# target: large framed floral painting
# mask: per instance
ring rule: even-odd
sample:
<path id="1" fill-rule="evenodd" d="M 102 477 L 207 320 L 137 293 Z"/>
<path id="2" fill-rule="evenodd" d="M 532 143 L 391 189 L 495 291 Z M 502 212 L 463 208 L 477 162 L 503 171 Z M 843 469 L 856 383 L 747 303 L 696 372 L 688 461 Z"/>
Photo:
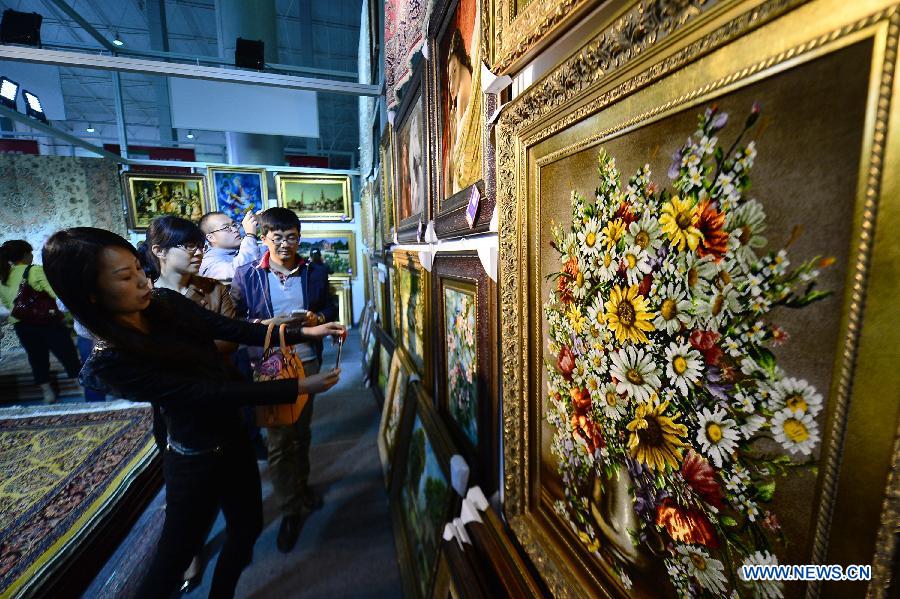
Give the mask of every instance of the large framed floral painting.
<path id="1" fill-rule="evenodd" d="M 408 359 L 400 348 L 395 348 L 391 359 L 389 373 L 386 387 L 384 391 L 384 401 L 377 442 L 379 454 L 381 460 L 386 486 L 390 487 L 394 468 L 395 453 L 407 403 L 409 380 L 411 371 Z"/>
<path id="2" fill-rule="evenodd" d="M 394 335 L 398 345 L 404 348 L 408 353 L 416 371 L 426 382 L 430 381 L 430 369 L 426 368 L 430 358 L 430 329 L 426 320 L 426 315 L 430 314 L 429 305 L 429 274 L 422 266 L 418 257 L 418 253 L 404 250 L 393 251 L 394 277 L 393 285 L 394 303 Z"/>
<path id="3" fill-rule="evenodd" d="M 392 508 L 395 534 L 406 597 L 430 598 L 436 573 L 444 524 L 450 517 L 455 495 L 450 485 L 449 465 L 450 451 L 432 411 L 429 399 L 417 382 L 410 385 L 411 428 L 403 461 L 398 464 L 402 473 L 393 492 Z"/>
<path id="4" fill-rule="evenodd" d="M 472 481 L 489 494 L 497 488 L 498 438 L 496 433 L 498 418 L 497 385 L 498 369 L 496 345 L 496 286 L 486 274 L 476 252 L 452 253 L 436 254 L 431 272 L 437 329 L 434 342 L 436 357 L 434 386 L 439 416 L 472 470 Z"/>
<path id="5" fill-rule="evenodd" d="M 129 230 L 144 232 L 152 219 L 159 216 L 170 215 L 178 216 L 198 223 L 206 205 L 206 188 L 203 175 L 169 175 L 125 172 L 122 177 L 126 200 L 128 223 Z"/>
<path id="6" fill-rule="evenodd" d="M 252 169 L 223 166 L 208 166 L 207 171 L 207 180 L 210 190 L 208 211 L 220 211 L 226 214 L 235 222 L 240 223 L 243 219 L 247 212 L 257 212 L 267 209 L 268 203 L 267 173 L 265 169 Z"/>
<path id="7" fill-rule="evenodd" d="M 616 596 L 859 597 L 886 586 L 891 570 L 897 508 L 895 478 L 900 375 L 892 365 L 900 355 L 900 330 L 890 318 L 900 285 L 893 262 L 898 250 L 892 226 L 900 225 L 897 172 L 881 167 L 897 159 L 900 109 L 892 99 L 898 10 L 820 0 L 789 10 L 732 4 L 725 29 L 701 10 L 674 16 L 692 27 L 677 49 L 655 34 L 641 40 L 604 77 L 594 78 L 592 49 L 605 32 L 506 107 L 497 126 L 505 465 L 505 511 L 511 527 L 554 593 Z M 741 576 L 745 565 L 872 564 L 871 582 L 747 581 Z M 617 80 L 633 56 L 651 56 L 653 60 Z M 636 23 L 648 18 L 643 3 L 627 13 Z"/>

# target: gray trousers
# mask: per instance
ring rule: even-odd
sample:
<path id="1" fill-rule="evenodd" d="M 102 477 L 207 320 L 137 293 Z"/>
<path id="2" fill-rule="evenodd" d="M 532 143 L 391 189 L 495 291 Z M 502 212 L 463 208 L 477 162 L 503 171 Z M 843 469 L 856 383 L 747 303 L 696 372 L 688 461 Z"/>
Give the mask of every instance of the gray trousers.
<path id="1" fill-rule="evenodd" d="M 307 486 L 310 471 L 311 422 L 313 414 L 314 395 L 311 394 L 297 422 L 289 426 L 268 427 L 268 455 L 269 471 L 273 485 L 276 502 L 283 516 L 295 516 L 302 515 L 302 498 Z M 303 361 L 304 372 L 307 376 L 317 374 L 321 366 L 319 360 Z"/>

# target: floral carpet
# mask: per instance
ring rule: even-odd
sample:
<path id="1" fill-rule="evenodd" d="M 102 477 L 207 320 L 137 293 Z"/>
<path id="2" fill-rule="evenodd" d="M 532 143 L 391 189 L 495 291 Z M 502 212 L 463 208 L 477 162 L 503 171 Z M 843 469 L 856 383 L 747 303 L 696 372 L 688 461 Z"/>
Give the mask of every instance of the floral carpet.
<path id="1" fill-rule="evenodd" d="M 0 410 L 0 559 L 0 598 L 30 596 L 48 575 L 54 572 L 122 497 L 134 479 L 149 465 L 156 450 L 151 433 L 152 413 L 149 406 L 124 402 L 110 402 L 102 406 L 82 404 L 24 410 Z"/>

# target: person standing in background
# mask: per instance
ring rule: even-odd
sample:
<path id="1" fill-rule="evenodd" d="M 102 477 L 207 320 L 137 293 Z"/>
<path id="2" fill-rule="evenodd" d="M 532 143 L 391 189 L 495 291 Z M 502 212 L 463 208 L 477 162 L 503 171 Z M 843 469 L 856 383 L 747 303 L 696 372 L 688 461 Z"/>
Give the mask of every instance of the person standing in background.
<path id="1" fill-rule="evenodd" d="M 209 212 L 200 219 L 199 225 L 210 248 L 203 257 L 199 272 L 200 276 L 212 278 L 229 285 L 237 267 L 259 260 L 261 253 L 256 237 L 257 233 L 257 216 L 247 211 L 240 226 L 231 220 L 224 212 Z M 244 229 L 245 235 L 242 240 L 239 231 L 241 225 Z"/>
<path id="2" fill-rule="evenodd" d="M 56 403 L 57 397 L 50 384 L 50 351 L 54 354 L 66 371 L 68 377 L 77 379 L 82 365 L 73 342 L 70 329 L 65 325 L 61 316 L 48 324 L 39 324 L 21 321 L 11 315 L 9 321 L 26 353 L 34 378 L 35 384 L 40 386 L 44 403 Z M 9 240 L 0 245 L 0 301 L 8 309 L 12 310 L 24 279 L 26 285 L 38 292 L 48 293 L 55 301 L 56 295 L 47 280 L 41 265 L 33 265 L 33 248 L 26 240 Z"/>
<path id="3" fill-rule="evenodd" d="M 288 317 L 300 310 L 306 310 L 307 324 L 311 326 L 336 320 L 338 311 L 336 301 L 329 288 L 327 269 L 320 265 L 308 263 L 298 255 L 301 223 L 294 212 L 285 208 L 271 208 L 259 214 L 260 231 L 267 250 L 259 261 L 238 267 L 232 282 L 231 291 L 238 317 L 254 320 Z M 286 553 L 294 547 L 306 513 L 321 507 L 322 500 L 309 484 L 311 431 L 314 398 L 312 394 L 295 425 L 268 428 L 268 457 L 275 495 L 283 517 L 277 538 L 277 549 Z M 322 346 L 321 340 L 298 344 L 295 348 L 307 376 L 318 373 L 321 366 Z"/>

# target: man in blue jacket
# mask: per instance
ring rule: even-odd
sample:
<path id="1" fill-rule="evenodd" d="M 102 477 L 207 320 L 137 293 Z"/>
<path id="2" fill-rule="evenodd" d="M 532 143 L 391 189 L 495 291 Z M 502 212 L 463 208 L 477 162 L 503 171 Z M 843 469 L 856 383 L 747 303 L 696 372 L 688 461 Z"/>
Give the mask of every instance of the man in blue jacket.
<path id="1" fill-rule="evenodd" d="M 251 320 L 265 320 L 277 317 L 290 317 L 296 310 L 307 310 L 308 325 L 336 321 L 338 312 L 337 302 L 329 287 L 327 268 L 308 262 L 298 255 L 301 225 L 295 213 L 285 208 L 271 208 L 258 215 L 260 233 L 267 250 L 260 259 L 237 268 L 232 282 L 231 293 L 238 316 Z M 310 395 L 309 400 L 296 423 L 290 426 L 270 427 L 268 431 L 268 458 L 275 495 L 283 517 L 277 539 L 278 550 L 288 553 L 295 545 L 305 514 L 320 507 L 322 502 L 309 485 L 309 455 L 314 396 Z M 319 372 L 323 346 L 321 341 L 296 345 L 295 350 L 302 362 L 307 376 Z"/>

